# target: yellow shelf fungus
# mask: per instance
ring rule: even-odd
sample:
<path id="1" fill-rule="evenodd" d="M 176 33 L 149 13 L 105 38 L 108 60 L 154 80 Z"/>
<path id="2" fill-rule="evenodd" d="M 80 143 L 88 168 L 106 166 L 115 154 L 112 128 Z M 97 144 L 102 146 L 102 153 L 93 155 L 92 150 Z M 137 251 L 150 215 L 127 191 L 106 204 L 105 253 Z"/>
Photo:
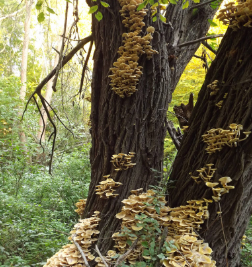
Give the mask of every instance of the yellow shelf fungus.
<path id="1" fill-rule="evenodd" d="M 122 98 L 131 96 L 135 92 L 137 91 L 136 87 L 142 73 L 142 67 L 138 63 L 139 57 L 143 54 L 147 54 L 147 59 L 151 58 L 153 54 L 159 53 L 151 48 L 150 42 L 155 29 L 151 26 L 147 28 L 148 34 L 142 37 L 141 35 L 142 29 L 146 24 L 142 21 L 147 13 L 147 9 L 142 9 L 141 11 L 137 11 L 138 5 L 142 3 L 142 0 L 118 0 L 122 8 L 120 11 L 121 15 L 123 18 L 122 22 L 129 31 L 128 33 L 123 33 L 123 46 L 119 47 L 118 53 L 120 56 L 117 61 L 112 64 L 115 66 L 109 69 L 113 72 L 109 77 L 111 81 L 112 90 Z"/>
<path id="2" fill-rule="evenodd" d="M 243 129 L 243 125 L 233 123 L 229 125 L 230 130 L 225 130 L 221 128 L 213 129 L 209 130 L 206 134 L 202 135 L 203 139 L 203 140 L 207 145 L 206 149 L 207 153 L 211 154 L 221 150 L 224 146 L 235 147 L 237 146 L 237 143 L 243 141 L 247 139 L 251 132 L 247 131 L 246 131 L 242 133 L 246 136 L 242 139 L 240 139 L 241 131 Z"/>
<path id="3" fill-rule="evenodd" d="M 113 155 L 111 159 L 112 159 L 111 161 L 113 165 L 114 166 L 116 171 L 128 170 L 126 169 L 131 168 L 136 165 L 136 163 L 132 163 L 131 161 L 134 156 L 135 156 L 135 152 L 129 152 L 129 154 L 120 153 L 116 155 Z"/>
<path id="4" fill-rule="evenodd" d="M 117 191 L 113 188 L 116 188 L 123 184 L 119 182 L 115 182 L 112 178 L 107 178 L 111 175 L 106 175 L 108 176 L 102 176 L 108 179 L 105 180 L 100 182 L 100 185 L 95 186 L 98 188 L 94 191 L 96 191 L 96 194 L 100 196 L 100 198 L 107 199 L 111 197 L 115 197 L 119 195 L 118 194 L 114 194 L 114 191 Z"/>
<path id="5" fill-rule="evenodd" d="M 223 22 L 223 24 L 227 25 L 231 28 L 235 30 L 236 30 L 242 27 L 252 27 L 252 0 L 243 1 L 239 0 L 237 6 L 235 2 L 230 2 L 226 4 L 225 3 L 225 8 L 220 10 L 218 15 L 217 18 L 218 19 Z"/>

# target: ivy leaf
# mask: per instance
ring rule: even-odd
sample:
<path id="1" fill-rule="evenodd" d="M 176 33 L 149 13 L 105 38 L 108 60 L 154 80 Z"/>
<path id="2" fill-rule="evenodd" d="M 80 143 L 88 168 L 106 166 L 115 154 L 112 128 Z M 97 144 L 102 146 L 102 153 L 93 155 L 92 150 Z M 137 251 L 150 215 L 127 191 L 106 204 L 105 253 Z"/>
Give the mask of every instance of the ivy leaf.
<path id="1" fill-rule="evenodd" d="M 187 1 L 183 4 L 182 9 L 184 9 L 188 8 L 189 4 L 189 1 Z"/>
<path id="2" fill-rule="evenodd" d="M 208 21 L 210 24 L 210 26 L 214 27 L 219 26 L 214 22 L 212 21 L 214 20 L 208 19 Z"/>
<path id="3" fill-rule="evenodd" d="M 102 6 L 106 7 L 106 8 L 111 6 L 107 3 L 103 1 L 101 1 Z"/>
<path id="4" fill-rule="evenodd" d="M 152 20 L 154 22 L 156 22 L 157 18 L 155 15 Z"/>
<path id="5" fill-rule="evenodd" d="M 95 12 L 96 10 L 97 12 L 98 6 L 99 5 L 95 5 L 91 7 L 90 8 L 90 9 L 88 13 L 89 14 L 91 14 Z"/>
<path id="6" fill-rule="evenodd" d="M 39 0 L 38 2 L 37 0 L 36 6 L 35 6 L 37 10 L 40 10 L 41 9 L 43 4 L 43 0 Z"/>
<path id="7" fill-rule="evenodd" d="M 49 7 L 47 7 L 47 11 L 52 14 L 56 14 L 54 10 Z"/>
<path id="8" fill-rule="evenodd" d="M 37 18 L 39 23 L 43 22 L 45 19 L 44 13 L 42 12 L 40 13 L 39 14 Z"/>
<path id="9" fill-rule="evenodd" d="M 177 2 L 176 0 L 175 0 L 169 0 L 171 4 L 175 4 L 176 6 Z"/>

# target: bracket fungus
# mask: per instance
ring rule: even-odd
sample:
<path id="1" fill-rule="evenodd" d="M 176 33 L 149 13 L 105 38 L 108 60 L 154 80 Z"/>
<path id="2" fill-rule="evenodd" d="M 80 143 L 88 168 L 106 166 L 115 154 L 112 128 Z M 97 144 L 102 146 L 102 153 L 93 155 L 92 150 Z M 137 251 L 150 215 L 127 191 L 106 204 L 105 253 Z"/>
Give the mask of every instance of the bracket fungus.
<path id="1" fill-rule="evenodd" d="M 146 24 L 142 21 L 147 13 L 147 9 L 143 9 L 137 12 L 137 8 L 139 4 L 144 2 L 141 0 L 119 0 L 120 5 L 122 8 L 120 11 L 121 15 L 123 18 L 122 22 L 129 31 L 122 34 L 123 40 L 123 46 L 119 47 L 118 53 L 120 56 L 117 61 L 112 64 L 115 66 L 109 69 L 112 73 L 109 77 L 111 81 L 112 90 L 122 98 L 131 96 L 135 92 L 137 91 L 136 87 L 142 73 L 142 66 L 139 66 L 138 62 L 139 58 L 142 54 L 147 54 L 147 59 L 151 58 L 153 54 L 159 53 L 151 47 L 150 42 L 153 38 L 152 35 L 155 31 L 154 27 L 151 26 L 147 28 L 147 35 L 141 36 L 142 29 Z"/>
<path id="2" fill-rule="evenodd" d="M 72 241 L 72 237 L 78 243 L 87 259 L 89 261 L 95 258 L 90 252 L 90 248 L 93 243 L 97 241 L 95 237 L 99 232 L 97 229 L 100 220 L 98 211 L 95 211 L 93 216 L 90 218 L 79 220 L 79 223 L 76 224 L 73 229 L 70 233 L 73 234 L 68 239 Z M 85 266 L 84 261 L 80 253 L 75 244 L 67 244 L 58 252 L 54 256 L 47 260 L 47 262 L 43 267 L 60 267 L 64 266 L 67 267 L 81 267 Z"/>
<path id="3" fill-rule="evenodd" d="M 240 139 L 241 131 L 244 127 L 240 124 L 237 124 L 233 123 L 229 125 L 230 130 L 225 130 L 221 128 L 214 129 L 210 129 L 206 134 L 202 135 L 203 139 L 203 140 L 207 145 L 206 149 L 207 153 L 211 154 L 221 150 L 224 146 L 235 147 L 237 146 L 237 143 L 243 141 L 247 139 L 251 132 L 247 131 L 246 131 L 242 133 L 246 136 L 242 139 Z"/>
<path id="4" fill-rule="evenodd" d="M 189 174 L 191 177 L 196 183 L 200 183 L 200 180 L 203 180 L 206 184 L 206 182 L 210 182 L 210 181 L 214 174 L 216 170 L 215 168 L 211 168 L 215 165 L 211 163 L 208 164 L 206 164 L 206 166 L 196 171 L 200 174 L 197 176 L 193 176 L 191 172 Z"/>
<path id="5" fill-rule="evenodd" d="M 118 194 L 114 194 L 115 188 L 116 188 L 123 184 L 119 182 L 115 182 L 112 178 L 108 178 L 111 175 L 105 175 L 107 176 L 102 176 L 108 179 L 105 180 L 100 182 L 100 184 L 96 186 L 98 188 L 94 191 L 96 191 L 96 194 L 100 196 L 100 198 L 102 198 L 107 199 L 111 197 L 115 197 L 119 195 Z"/>
<path id="6" fill-rule="evenodd" d="M 252 0 L 247 0 L 245 1 L 239 0 L 237 6 L 235 2 L 230 2 L 226 4 L 225 3 L 225 8 L 220 10 L 218 15 L 217 18 L 218 19 L 223 22 L 223 24 L 227 25 L 234 30 L 240 29 L 242 27 L 252 27 Z"/>
<path id="7" fill-rule="evenodd" d="M 116 168 L 115 170 L 117 171 L 128 170 L 126 169 L 131 168 L 136 165 L 136 163 L 132 163 L 131 160 L 135 155 L 135 152 L 129 152 L 129 154 L 120 153 L 112 156 L 112 160 L 111 161 L 115 168 Z"/>
<path id="8" fill-rule="evenodd" d="M 87 199 L 79 199 L 79 202 L 78 202 L 74 205 L 78 208 L 74 211 L 76 212 L 81 216 L 83 215 L 85 208 Z"/>

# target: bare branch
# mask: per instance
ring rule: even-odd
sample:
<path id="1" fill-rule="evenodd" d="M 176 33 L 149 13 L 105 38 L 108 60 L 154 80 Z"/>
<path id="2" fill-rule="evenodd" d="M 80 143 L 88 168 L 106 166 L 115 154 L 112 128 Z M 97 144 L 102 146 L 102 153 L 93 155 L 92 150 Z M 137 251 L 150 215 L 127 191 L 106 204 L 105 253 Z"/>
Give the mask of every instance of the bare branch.
<path id="1" fill-rule="evenodd" d="M 15 16 L 15 15 L 24 9 L 24 7 L 10 14 L 8 14 L 2 17 L 0 17 L 0 21 L 1 21 L 7 18 Z"/>
<path id="2" fill-rule="evenodd" d="M 172 122 L 173 121 L 166 121 L 166 126 L 169 134 L 177 150 L 178 150 L 180 146 L 180 142 L 179 138 L 181 139 L 183 135 L 178 136 L 177 132 Z"/>
<path id="3" fill-rule="evenodd" d="M 187 42 L 180 44 L 179 44 L 175 47 L 179 47 L 178 48 L 194 44 L 198 42 L 202 42 L 204 40 L 216 38 L 225 36 L 222 34 L 215 34 L 217 35 L 212 35 L 203 37 L 192 41 Z"/>
<path id="4" fill-rule="evenodd" d="M 202 44 L 212 52 L 215 54 L 217 54 L 217 51 L 212 48 L 206 41 L 202 41 Z"/>
<path id="5" fill-rule="evenodd" d="M 61 49 L 60 51 L 58 64 L 56 68 L 56 72 L 53 82 L 52 88 L 55 93 L 56 91 L 56 87 L 59 71 L 61 68 L 63 57 L 64 44 L 65 40 L 64 39 L 66 31 L 67 24 L 68 10 L 68 3 L 66 0 L 66 4 L 65 17 L 64 28 L 62 42 Z"/>
<path id="6" fill-rule="evenodd" d="M 97 245 L 95 245 L 95 247 L 96 251 L 102 260 L 105 266 L 108 267 L 109 267 L 107 263 L 101 253 Z"/>
<path id="7" fill-rule="evenodd" d="M 79 90 L 79 94 L 81 94 L 82 90 L 83 84 L 85 73 L 86 68 L 88 63 L 92 48 L 93 42 L 92 40 L 91 43 L 92 44 L 90 44 L 87 56 L 85 62 L 82 72 L 81 81 Z"/>
<path id="8" fill-rule="evenodd" d="M 76 235 L 73 235 L 72 238 L 73 243 L 74 243 L 81 255 L 83 259 L 86 266 L 89 267 L 90 267 L 90 266 L 84 253 L 82 249 L 79 244 L 74 240 L 76 239 L 74 239 Z"/>
<path id="9" fill-rule="evenodd" d="M 119 257 L 116 262 L 114 266 L 115 267 L 117 267 L 125 258 L 126 260 L 126 258 L 133 250 L 137 244 L 138 240 L 138 238 L 137 238 L 127 252 Z"/>

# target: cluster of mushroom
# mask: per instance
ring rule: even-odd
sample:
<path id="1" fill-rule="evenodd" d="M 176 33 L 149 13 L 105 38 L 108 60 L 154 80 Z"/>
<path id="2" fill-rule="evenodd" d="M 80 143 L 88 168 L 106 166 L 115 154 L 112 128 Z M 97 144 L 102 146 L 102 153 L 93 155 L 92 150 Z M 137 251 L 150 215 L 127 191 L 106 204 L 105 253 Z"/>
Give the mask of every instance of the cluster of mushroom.
<path id="1" fill-rule="evenodd" d="M 216 104 L 215 105 L 220 109 L 221 109 L 223 104 L 223 100 L 221 100 Z"/>
<path id="2" fill-rule="evenodd" d="M 74 205 L 78 208 L 74 211 L 77 213 L 81 216 L 83 215 L 85 208 L 87 199 L 79 199 L 79 202 L 78 202 Z"/>
<path id="3" fill-rule="evenodd" d="M 208 144 L 207 145 L 206 149 L 207 153 L 211 154 L 221 150 L 225 145 L 229 146 L 230 147 L 237 146 L 237 143 L 243 141 L 248 138 L 248 137 L 251 132 L 252 131 L 245 131 L 242 133 L 246 136 L 242 139 L 240 139 L 241 129 L 242 131 L 243 127 L 241 124 L 238 124 L 233 123 L 229 125 L 230 130 L 225 130 L 221 128 L 213 129 L 209 130 L 206 134 L 202 135 L 203 139 L 203 141 Z"/>
<path id="4" fill-rule="evenodd" d="M 211 84 L 207 85 L 207 89 L 208 88 L 211 90 L 210 95 L 211 96 L 216 95 L 217 94 L 219 90 L 218 85 L 219 81 L 218 80 L 214 80 Z"/>
<path id="5" fill-rule="evenodd" d="M 117 253 L 113 250 L 110 250 L 107 252 L 107 256 L 103 256 L 103 258 L 110 267 L 111 265 L 109 264 L 114 263 L 115 259 L 113 258 L 116 254 Z M 101 257 L 96 257 L 95 260 L 96 263 L 97 261 L 96 267 L 104 267 L 106 266 L 103 261 Z"/>
<path id="6" fill-rule="evenodd" d="M 111 176 L 109 175 L 103 176 L 103 177 L 108 179 L 105 180 L 100 182 L 99 185 L 95 186 L 98 188 L 94 191 L 96 191 L 96 194 L 100 196 L 100 198 L 107 199 L 111 197 L 115 197 L 119 195 L 117 194 L 113 194 L 115 193 L 113 192 L 117 190 L 113 188 L 116 188 L 123 184 L 119 182 L 115 182 L 112 178 L 108 178 Z"/>
<path id="7" fill-rule="evenodd" d="M 212 177 L 213 177 L 214 174 L 217 169 L 216 168 L 212 168 L 212 166 L 215 164 L 209 163 L 211 164 L 206 164 L 206 167 L 204 167 L 199 170 L 196 171 L 200 174 L 197 176 L 193 176 L 191 172 L 189 174 L 194 181 L 199 184 L 201 179 L 202 180 L 206 183 L 206 182 L 210 182 Z"/>
<path id="8" fill-rule="evenodd" d="M 200 174 L 197 176 L 193 176 L 192 173 L 189 173 L 191 177 L 196 183 L 200 183 L 200 180 L 203 180 L 206 186 L 212 188 L 213 194 L 212 199 L 216 202 L 220 201 L 222 195 L 229 192 L 230 189 L 234 189 L 234 186 L 231 186 L 227 185 L 228 183 L 232 181 L 233 180 L 229 177 L 223 177 L 219 179 L 219 182 L 222 184 L 223 188 L 215 188 L 220 184 L 217 182 L 211 182 L 211 180 L 216 170 L 217 169 L 211 167 L 215 164 L 206 164 L 206 167 L 204 167 L 196 171 Z"/>
<path id="9" fill-rule="evenodd" d="M 236 30 L 242 27 L 252 27 L 252 0 L 247 0 L 244 2 L 240 0 L 239 2 L 238 0 L 238 5 L 235 5 L 235 2 L 230 2 L 226 4 L 225 3 L 225 8 L 219 11 L 219 15 L 216 17 L 220 20 L 226 25 L 229 25 L 229 27 L 235 30 Z"/>
<path id="10" fill-rule="evenodd" d="M 132 163 L 131 160 L 135 155 L 135 152 L 129 152 L 129 154 L 120 153 L 112 156 L 111 161 L 115 168 L 117 168 L 114 170 L 119 171 L 126 170 L 130 168 L 131 168 L 136 165 L 136 163 Z"/>
<path id="11" fill-rule="evenodd" d="M 137 232 L 143 229 L 143 226 L 136 225 L 141 222 L 137 220 L 135 215 L 144 214 L 155 219 L 161 223 L 166 222 L 169 220 L 167 213 L 171 208 L 163 206 L 166 204 L 165 198 L 162 196 L 157 196 L 159 202 L 164 204 L 160 209 L 160 213 L 158 214 L 153 203 L 155 192 L 152 190 L 148 190 L 147 193 L 142 193 L 142 188 L 140 189 L 131 191 L 131 194 L 128 199 L 125 199 L 121 202 L 125 205 L 122 208 L 121 212 L 116 215 L 116 219 L 117 218 L 122 220 L 121 226 L 122 232 L 124 227 L 128 229 L 132 230 L 132 233 Z M 136 237 L 126 236 L 128 235 L 123 235 L 117 232 L 112 235 L 112 237 L 116 244 L 114 247 L 118 250 L 120 254 L 124 254 L 128 250 L 129 246 L 126 240 L 131 240 L 133 243 L 136 239 Z M 143 248 L 141 244 L 142 240 L 139 240 L 133 251 L 129 255 L 126 260 L 131 264 L 135 264 L 141 257 L 146 258 L 142 254 Z"/>
<path id="12" fill-rule="evenodd" d="M 148 27 L 147 30 L 148 34 L 142 37 L 140 34 L 145 24 L 143 21 L 145 15 L 147 14 L 146 9 L 142 9 L 141 11 L 137 11 L 138 5 L 142 3 L 142 0 L 118 0 L 122 8 L 120 11 L 122 17 L 124 18 L 122 22 L 125 27 L 129 29 L 129 32 L 122 35 L 124 45 L 119 48 L 118 53 L 120 56 L 117 61 L 113 63 L 114 67 L 110 68 L 112 75 L 109 75 L 111 82 L 112 90 L 122 98 L 131 96 L 135 92 L 137 91 L 136 87 L 142 73 L 142 66 L 139 66 L 138 62 L 140 55 L 145 53 L 148 59 L 152 58 L 152 54 L 159 53 L 151 48 L 150 42 L 153 38 L 151 34 L 155 31 L 154 27 Z"/>
<path id="13" fill-rule="evenodd" d="M 176 267 L 180 266 L 187 267 L 195 266 L 216 267 L 216 262 L 211 258 L 210 254 L 212 253 L 212 249 L 209 247 L 208 243 L 203 243 L 203 241 L 198 239 L 194 236 L 190 235 L 183 235 L 181 236 L 177 236 L 174 238 L 167 238 L 167 242 L 175 242 L 177 249 L 173 249 L 169 252 L 166 252 L 170 255 L 164 260 L 162 262 L 165 267 Z"/>
<path id="14" fill-rule="evenodd" d="M 100 220 L 98 211 L 95 211 L 93 217 L 81 220 L 75 225 L 73 230 L 69 233 L 73 234 L 68 239 L 72 241 L 73 239 L 78 243 L 85 255 L 88 260 L 92 260 L 95 258 L 90 252 L 90 248 L 93 243 L 97 241 L 96 235 L 100 232 L 96 229 L 98 225 Z M 43 267 L 63 267 L 61 266 L 70 267 L 81 267 L 85 266 L 84 261 L 80 253 L 75 244 L 66 244 L 61 250 L 55 254 L 52 258 L 48 259 L 46 265 Z"/>

